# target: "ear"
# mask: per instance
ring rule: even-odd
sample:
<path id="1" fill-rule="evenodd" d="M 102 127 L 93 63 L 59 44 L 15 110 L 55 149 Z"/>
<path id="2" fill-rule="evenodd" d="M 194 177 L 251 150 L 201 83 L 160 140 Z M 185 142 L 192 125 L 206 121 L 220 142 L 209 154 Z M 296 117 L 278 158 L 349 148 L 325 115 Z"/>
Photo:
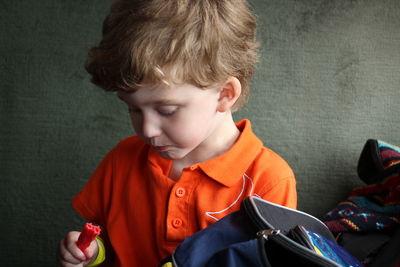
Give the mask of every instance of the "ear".
<path id="1" fill-rule="evenodd" d="M 217 110 L 217 111 L 221 112 L 225 112 L 231 109 L 232 107 L 240 96 L 241 94 L 241 83 L 236 77 L 230 76 L 223 84 L 220 88 Z"/>

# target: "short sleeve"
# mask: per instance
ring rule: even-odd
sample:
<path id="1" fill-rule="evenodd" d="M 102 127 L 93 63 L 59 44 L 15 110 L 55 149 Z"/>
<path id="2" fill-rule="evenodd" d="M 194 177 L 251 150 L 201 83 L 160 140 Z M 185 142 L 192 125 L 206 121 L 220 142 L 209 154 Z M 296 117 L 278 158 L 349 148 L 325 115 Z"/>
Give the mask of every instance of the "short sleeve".
<path id="1" fill-rule="evenodd" d="M 73 197 L 72 204 L 75 210 L 85 219 L 99 224 L 105 226 L 106 215 L 108 212 L 110 205 L 112 190 L 112 184 L 114 168 L 113 151 L 112 151 L 107 154 L 89 180 L 80 193 Z"/>
<path id="2" fill-rule="evenodd" d="M 263 194 L 259 196 L 268 201 L 284 206 L 294 209 L 298 208 L 297 207 L 297 200 L 296 181 L 294 177 L 295 176 L 291 176 L 280 180 L 274 185 L 272 187 L 264 188 Z"/>

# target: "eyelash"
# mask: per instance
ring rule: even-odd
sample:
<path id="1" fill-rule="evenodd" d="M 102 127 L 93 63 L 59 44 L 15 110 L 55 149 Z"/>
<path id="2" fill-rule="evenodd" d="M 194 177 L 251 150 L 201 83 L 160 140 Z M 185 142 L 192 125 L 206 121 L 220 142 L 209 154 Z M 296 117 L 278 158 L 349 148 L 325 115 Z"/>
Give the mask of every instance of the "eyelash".
<path id="1" fill-rule="evenodd" d="M 166 112 L 158 111 L 159 114 L 163 116 L 168 117 L 174 115 L 175 111 L 175 110 L 171 112 Z"/>
<path id="2" fill-rule="evenodd" d="M 161 115 L 167 117 L 174 115 L 177 109 L 174 110 L 170 112 L 165 112 L 158 110 L 156 111 Z M 128 113 L 133 114 L 131 113 L 135 114 L 139 114 L 143 112 L 140 109 L 128 108 Z"/>

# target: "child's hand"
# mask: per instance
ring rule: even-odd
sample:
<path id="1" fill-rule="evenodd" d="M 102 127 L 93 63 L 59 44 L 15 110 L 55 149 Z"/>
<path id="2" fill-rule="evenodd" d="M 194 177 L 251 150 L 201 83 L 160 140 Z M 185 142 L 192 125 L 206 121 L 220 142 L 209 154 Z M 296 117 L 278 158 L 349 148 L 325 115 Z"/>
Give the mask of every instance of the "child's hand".
<path id="1" fill-rule="evenodd" d="M 64 267 L 81 267 L 85 266 L 95 259 L 97 255 L 98 251 L 98 245 L 96 240 L 92 241 L 89 246 L 84 253 L 77 247 L 76 243 L 79 237 L 80 233 L 81 232 L 73 231 L 67 234 L 64 239 L 60 241 L 58 252 L 58 260 L 60 265 Z"/>

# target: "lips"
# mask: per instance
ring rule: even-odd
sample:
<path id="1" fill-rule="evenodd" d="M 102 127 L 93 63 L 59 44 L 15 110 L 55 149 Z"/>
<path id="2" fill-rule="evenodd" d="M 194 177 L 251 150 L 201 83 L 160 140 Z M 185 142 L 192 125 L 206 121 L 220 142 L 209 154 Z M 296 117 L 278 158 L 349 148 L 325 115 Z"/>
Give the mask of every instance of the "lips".
<path id="1" fill-rule="evenodd" d="M 157 151 L 158 152 L 162 152 L 167 150 L 168 148 L 168 146 L 153 146 L 153 149 Z"/>

